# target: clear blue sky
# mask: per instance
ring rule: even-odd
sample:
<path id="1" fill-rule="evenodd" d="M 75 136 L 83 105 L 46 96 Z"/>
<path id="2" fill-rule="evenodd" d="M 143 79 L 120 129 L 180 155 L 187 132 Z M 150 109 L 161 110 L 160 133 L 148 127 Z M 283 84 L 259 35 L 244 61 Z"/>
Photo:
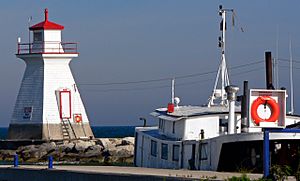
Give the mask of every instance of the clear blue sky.
<path id="1" fill-rule="evenodd" d="M 87 1 L 55 0 L 43 1 L 31 0 L 21 1 L 12 0 L 1 2 L 0 11 L 1 38 L 0 47 L 1 58 L 0 65 L 1 99 L 0 126 L 8 126 L 25 67 L 24 61 L 15 58 L 17 37 L 21 37 L 24 42 L 28 39 L 28 17 L 33 16 L 32 24 L 42 21 L 44 8 L 49 8 L 49 19 L 66 27 L 63 33 L 63 41 L 70 42 L 79 42 L 79 48 L 80 56 L 72 61 L 71 66 L 75 78 L 77 82 L 92 125 L 140 125 L 139 117 L 146 117 L 152 123 L 149 113 L 158 107 L 166 106 L 170 99 L 170 81 L 153 82 L 145 84 L 105 85 L 89 86 L 84 84 L 97 84 L 146 80 L 165 78 L 213 71 L 217 71 L 220 59 L 219 49 L 217 45 L 217 40 L 220 33 L 219 28 L 220 18 L 218 14 L 218 7 L 220 3 L 226 8 L 231 8 L 235 9 L 237 16 L 235 28 L 230 27 L 228 21 L 227 56 L 228 66 L 231 67 L 264 60 L 264 51 L 271 50 L 276 56 L 276 36 L 279 42 L 279 57 L 283 59 L 289 59 L 288 47 L 290 35 L 292 37 L 293 51 L 293 57 L 296 61 L 300 61 L 300 28 L 299 13 L 300 1 L 261 0 L 241 1 L 157 0 L 91 0 Z M 212 90 L 215 73 L 206 75 L 177 80 L 176 95 L 180 97 L 182 104 L 198 105 L 205 104 Z M 249 87 L 263 88 L 265 84 L 264 62 L 229 71 L 232 83 L 241 86 L 244 80 L 249 80 Z M 287 62 L 280 61 L 280 85 L 289 88 L 289 84 Z M 294 75 L 295 83 L 295 98 L 299 97 L 299 74 L 300 63 L 295 63 Z M 300 101 L 296 100 L 295 113 L 299 113 Z M 244 34 L 239 30 L 240 26 L 244 29 Z"/>

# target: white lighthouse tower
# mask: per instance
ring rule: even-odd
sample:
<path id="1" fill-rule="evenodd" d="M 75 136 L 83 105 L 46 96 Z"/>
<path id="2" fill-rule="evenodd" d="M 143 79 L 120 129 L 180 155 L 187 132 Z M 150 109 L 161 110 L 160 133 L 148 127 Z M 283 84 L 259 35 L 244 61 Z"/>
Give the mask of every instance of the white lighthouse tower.
<path id="1" fill-rule="evenodd" d="M 61 40 L 61 32 L 64 28 L 64 26 L 54 23 L 48 20 L 48 10 L 45 8 L 45 20 L 39 23 L 34 25 L 29 28 L 33 35 L 33 43 L 21 43 L 20 38 L 18 41 L 18 48 L 17 57 L 25 61 L 26 65 L 26 69 L 23 78 L 9 127 L 8 139 L 38 139 L 47 140 L 70 139 L 90 138 L 94 137 L 91 129 L 87 115 L 78 90 L 70 69 L 69 64 L 72 59 L 78 56 L 77 47 L 77 43 L 63 43 Z"/>

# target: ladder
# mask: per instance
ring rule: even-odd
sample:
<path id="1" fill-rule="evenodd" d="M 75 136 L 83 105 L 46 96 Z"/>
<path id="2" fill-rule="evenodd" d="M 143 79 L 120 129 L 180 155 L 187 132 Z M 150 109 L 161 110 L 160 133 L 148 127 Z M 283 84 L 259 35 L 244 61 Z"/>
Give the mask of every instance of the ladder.
<path id="1" fill-rule="evenodd" d="M 62 124 L 61 122 L 62 130 L 62 135 L 64 140 L 77 139 L 76 133 L 75 132 L 71 124 L 69 119 L 62 119 Z"/>

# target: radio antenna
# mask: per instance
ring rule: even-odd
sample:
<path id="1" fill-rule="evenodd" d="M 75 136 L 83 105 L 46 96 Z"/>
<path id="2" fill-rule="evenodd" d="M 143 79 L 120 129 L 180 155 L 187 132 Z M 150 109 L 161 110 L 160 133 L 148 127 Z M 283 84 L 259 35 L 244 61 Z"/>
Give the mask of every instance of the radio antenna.
<path id="1" fill-rule="evenodd" d="M 224 9 L 221 4 L 219 7 L 219 14 L 222 18 L 220 25 L 221 36 L 219 38 L 219 46 L 221 49 L 221 62 L 218 69 L 217 75 L 215 81 L 214 88 L 211 96 L 209 100 L 208 107 L 215 105 L 216 105 L 215 100 L 220 99 L 219 104 L 222 105 L 227 105 L 227 101 L 225 87 L 229 86 L 230 84 L 228 72 L 226 62 L 226 14 L 231 12 L 233 17 L 234 17 L 234 10 L 232 9 Z M 219 77 L 221 80 L 221 86 L 218 90 L 217 88 L 219 80 Z"/>

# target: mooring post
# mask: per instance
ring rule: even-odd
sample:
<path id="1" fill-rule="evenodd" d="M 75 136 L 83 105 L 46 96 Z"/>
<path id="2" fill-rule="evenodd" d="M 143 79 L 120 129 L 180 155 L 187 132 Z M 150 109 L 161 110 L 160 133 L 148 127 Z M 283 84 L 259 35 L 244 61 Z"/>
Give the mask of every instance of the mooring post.
<path id="1" fill-rule="evenodd" d="M 14 167 L 18 167 L 18 155 L 16 153 L 14 156 Z"/>
<path id="2" fill-rule="evenodd" d="M 263 170 L 264 178 L 265 178 L 269 177 L 270 167 L 270 161 L 269 144 L 269 131 L 268 129 L 264 129 L 263 132 L 264 132 L 263 143 Z"/>
<path id="3" fill-rule="evenodd" d="M 53 167 L 53 158 L 54 157 L 50 156 L 48 158 L 48 169 L 52 169 Z"/>

